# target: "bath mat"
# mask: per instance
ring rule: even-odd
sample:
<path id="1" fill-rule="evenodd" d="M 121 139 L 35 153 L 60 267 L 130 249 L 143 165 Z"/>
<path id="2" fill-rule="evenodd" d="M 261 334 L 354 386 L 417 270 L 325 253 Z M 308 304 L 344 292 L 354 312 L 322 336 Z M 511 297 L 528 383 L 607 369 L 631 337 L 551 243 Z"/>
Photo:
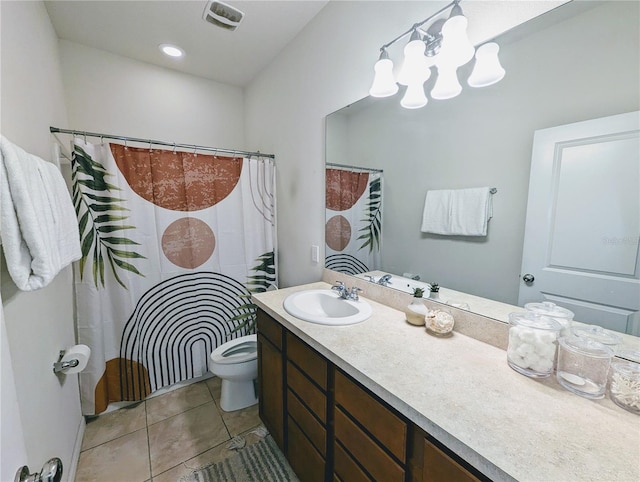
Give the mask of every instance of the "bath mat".
<path id="1" fill-rule="evenodd" d="M 222 461 L 197 470 L 179 480 L 179 482 L 300 482 L 270 435 L 269 435 L 254 444 L 238 450 L 236 454 Z"/>

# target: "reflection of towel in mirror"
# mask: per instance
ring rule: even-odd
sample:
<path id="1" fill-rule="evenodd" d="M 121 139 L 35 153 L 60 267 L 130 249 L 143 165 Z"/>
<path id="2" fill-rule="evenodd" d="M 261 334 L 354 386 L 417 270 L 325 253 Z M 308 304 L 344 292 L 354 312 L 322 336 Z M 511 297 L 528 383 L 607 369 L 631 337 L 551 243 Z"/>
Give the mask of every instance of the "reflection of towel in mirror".
<path id="1" fill-rule="evenodd" d="M 0 198 L 2 207 L 0 213 L 0 233 L 8 271 L 19 290 L 30 291 L 44 287 L 66 266 L 81 257 L 77 219 L 65 181 L 56 166 L 26 152 L 3 137 L 0 137 Z"/>
<path id="2" fill-rule="evenodd" d="M 452 190 L 440 190 L 428 191 L 425 202 L 421 232 L 445 235 L 487 236 L 487 225 L 493 214 L 492 203 L 492 198 L 489 187 Z"/>

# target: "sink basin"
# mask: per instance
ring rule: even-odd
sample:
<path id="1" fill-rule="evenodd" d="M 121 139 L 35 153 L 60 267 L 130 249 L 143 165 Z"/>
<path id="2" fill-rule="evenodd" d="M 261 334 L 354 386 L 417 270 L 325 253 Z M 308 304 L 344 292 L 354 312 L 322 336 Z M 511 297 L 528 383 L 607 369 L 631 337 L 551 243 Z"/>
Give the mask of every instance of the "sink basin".
<path id="1" fill-rule="evenodd" d="M 372 311 L 371 305 L 364 300 L 354 301 L 342 299 L 337 293 L 326 289 L 300 291 L 290 295 L 284 300 L 283 307 L 291 315 L 305 321 L 327 325 L 346 325 L 358 323 L 370 318 Z"/>

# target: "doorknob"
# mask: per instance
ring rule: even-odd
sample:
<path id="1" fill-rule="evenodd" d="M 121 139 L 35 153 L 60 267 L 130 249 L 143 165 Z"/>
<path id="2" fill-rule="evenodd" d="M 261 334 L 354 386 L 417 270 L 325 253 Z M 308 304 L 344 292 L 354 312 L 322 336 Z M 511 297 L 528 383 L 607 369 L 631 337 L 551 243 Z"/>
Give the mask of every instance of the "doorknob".
<path id="1" fill-rule="evenodd" d="M 526 273 L 528 274 L 523 275 L 522 280 L 527 284 L 532 284 L 535 279 L 535 278 L 532 274 Z"/>

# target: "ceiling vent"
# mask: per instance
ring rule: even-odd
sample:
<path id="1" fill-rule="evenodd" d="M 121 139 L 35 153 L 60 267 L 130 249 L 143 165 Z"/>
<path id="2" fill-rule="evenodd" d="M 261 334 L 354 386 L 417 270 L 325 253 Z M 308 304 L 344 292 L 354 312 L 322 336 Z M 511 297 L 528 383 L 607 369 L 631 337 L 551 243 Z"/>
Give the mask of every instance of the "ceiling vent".
<path id="1" fill-rule="evenodd" d="M 236 30 L 244 16 L 244 13 L 237 9 L 223 2 L 215 0 L 209 0 L 203 13 L 203 19 L 208 22 L 214 25 L 230 31 Z"/>

